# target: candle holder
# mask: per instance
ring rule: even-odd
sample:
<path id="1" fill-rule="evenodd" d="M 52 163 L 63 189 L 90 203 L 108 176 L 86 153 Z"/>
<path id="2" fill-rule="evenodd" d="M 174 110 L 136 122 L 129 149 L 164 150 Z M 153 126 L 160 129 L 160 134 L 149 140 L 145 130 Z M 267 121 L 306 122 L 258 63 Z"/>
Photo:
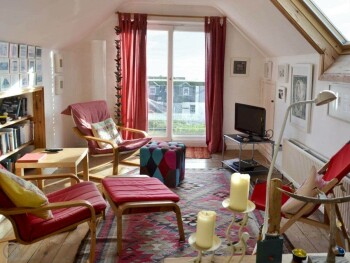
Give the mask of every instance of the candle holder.
<path id="1" fill-rule="evenodd" d="M 247 206 L 246 210 L 242 211 L 237 211 L 231 208 L 230 205 L 230 199 L 228 198 L 222 202 L 222 206 L 232 212 L 233 214 L 232 220 L 228 227 L 226 231 L 226 237 L 228 244 L 228 245 L 232 247 L 232 250 L 231 255 L 227 262 L 230 262 L 232 258 L 235 254 L 241 254 L 241 256 L 238 262 L 239 263 L 241 262 L 246 252 L 247 246 L 247 241 L 249 237 L 249 235 L 247 232 L 243 232 L 243 228 L 247 225 L 248 219 L 248 213 L 249 213 L 255 210 L 255 204 L 249 200 Z M 230 229 L 232 228 L 233 224 L 240 226 L 240 227 L 238 231 L 238 237 L 239 239 L 237 243 L 232 242 L 230 236 Z M 243 214 L 243 218 L 240 220 L 236 220 L 236 214 L 239 214 L 237 213 Z"/>
<path id="2" fill-rule="evenodd" d="M 197 245 L 196 242 L 196 233 L 192 233 L 194 234 L 191 234 L 188 240 L 188 241 L 190 245 L 194 250 L 198 251 L 198 253 L 197 257 L 193 259 L 193 262 L 199 263 L 202 260 L 203 252 L 213 252 L 211 258 L 210 262 L 213 262 L 214 253 L 221 245 L 221 239 L 216 235 L 214 235 L 213 239 L 213 243 L 211 247 L 209 248 L 203 248 Z"/>

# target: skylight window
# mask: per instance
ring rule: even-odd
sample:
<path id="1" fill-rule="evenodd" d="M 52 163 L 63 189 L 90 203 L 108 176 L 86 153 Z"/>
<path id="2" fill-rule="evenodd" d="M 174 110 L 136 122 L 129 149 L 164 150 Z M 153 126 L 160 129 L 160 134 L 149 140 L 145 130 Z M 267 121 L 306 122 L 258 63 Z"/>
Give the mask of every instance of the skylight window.
<path id="1" fill-rule="evenodd" d="M 350 38 L 350 0 L 331 0 L 333 1 L 325 0 L 303 0 L 313 12 L 323 23 L 333 34 L 343 45 L 349 44 Z"/>

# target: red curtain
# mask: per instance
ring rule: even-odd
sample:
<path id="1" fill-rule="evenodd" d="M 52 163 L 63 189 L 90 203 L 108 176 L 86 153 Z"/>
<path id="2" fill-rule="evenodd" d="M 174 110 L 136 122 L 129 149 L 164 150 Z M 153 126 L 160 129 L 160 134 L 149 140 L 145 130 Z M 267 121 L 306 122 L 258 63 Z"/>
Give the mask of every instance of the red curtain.
<path id="1" fill-rule="evenodd" d="M 226 17 L 205 17 L 205 54 L 206 58 L 205 81 L 205 89 L 206 95 L 205 99 L 206 107 L 206 142 L 209 152 L 214 153 L 222 150 L 223 136 L 223 94 L 224 72 L 225 47 L 226 33 Z"/>
<path id="2" fill-rule="evenodd" d="M 121 41 L 121 60 L 122 82 L 122 97 L 121 101 L 122 105 L 122 121 L 124 126 L 147 131 L 148 120 L 147 107 L 147 90 L 146 67 L 146 43 L 147 21 L 147 14 L 136 14 L 118 13 Z M 131 139 L 131 133 L 124 135 L 124 139 Z"/>

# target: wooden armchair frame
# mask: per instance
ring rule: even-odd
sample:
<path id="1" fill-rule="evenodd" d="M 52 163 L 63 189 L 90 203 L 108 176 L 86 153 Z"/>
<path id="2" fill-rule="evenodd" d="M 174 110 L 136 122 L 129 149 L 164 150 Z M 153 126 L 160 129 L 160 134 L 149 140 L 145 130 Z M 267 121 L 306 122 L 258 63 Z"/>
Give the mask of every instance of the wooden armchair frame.
<path id="1" fill-rule="evenodd" d="M 76 200 L 70 201 L 51 203 L 37 208 L 28 208 L 22 207 L 6 209 L 0 208 L 0 214 L 4 215 L 11 223 L 14 231 L 15 237 L 6 237 L 0 240 L 0 243 L 7 242 L 17 242 L 26 245 L 34 243 L 55 235 L 68 231 L 73 230 L 79 225 L 86 222 L 88 223 L 91 235 L 90 250 L 90 254 L 89 261 L 92 263 L 94 262 L 95 255 L 96 241 L 96 231 L 97 219 L 101 217 L 104 219 L 105 217 L 105 213 L 96 214 L 94 208 L 91 203 L 85 200 Z M 84 220 L 75 223 L 42 237 L 36 239 L 31 242 L 27 242 L 22 239 L 19 233 L 16 223 L 11 216 L 16 215 L 28 213 L 38 212 L 48 210 L 52 210 L 64 208 L 70 208 L 72 207 L 85 207 L 89 209 L 90 213 L 90 217 Z M 54 174 L 52 175 L 32 175 L 23 177 L 23 179 L 28 180 L 56 179 L 70 178 L 73 184 L 73 179 L 76 183 L 80 183 L 80 179 L 73 174 Z"/>
<path id="2" fill-rule="evenodd" d="M 111 145 L 112 153 L 104 154 L 89 154 L 93 157 L 109 156 L 113 156 L 111 161 L 101 165 L 102 166 L 107 165 L 105 164 L 113 163 L 113 174 L 117 176 L 118 172 L 119 163 L 125 163 L 131 165 L 139 165 L 132 162 L 122 161 L 136 154 L 139 150 L 140 149 L 124 152 L 119 152 L 119 146 L 115 142 L 98 138 L 96 137 L 85 135 L 76 127 L 73 127 L 73 130 L 79 137 L 84 139 L 88 141 L 90 140 L 92 141 L 105 143 Z M 127 131 L 139 134 L 141 134 L 143 138 L 149 137 L 148 136 L 148 134 L 144 131 L 125 127 L 116 125 L 117 129 L 123 131 Z M 91 169 L 95 169 L 99 167 L 95 167 Z"/>

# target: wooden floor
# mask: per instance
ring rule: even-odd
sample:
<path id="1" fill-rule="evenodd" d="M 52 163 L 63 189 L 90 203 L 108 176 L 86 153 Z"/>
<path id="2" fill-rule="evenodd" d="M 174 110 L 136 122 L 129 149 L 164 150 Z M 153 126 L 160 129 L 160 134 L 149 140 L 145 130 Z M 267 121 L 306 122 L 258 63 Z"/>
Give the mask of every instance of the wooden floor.
<path id="1" fill-rule="evenodd" d="M 74 257 L 78 249 L 80 243 L 86 234 L 88 230 L 87 224 L 83 224 L 73 231 L 64 233 L 37 243 L 32 245 L 28 245 L 10 244 L 8 248 L 0 245 L 0 253 L 4 251 L 9 254 L 7 262 L 14 263 L 30 262 L 31 263 L 69 263 L 74 262 Z M 295 247 L 303 248 L 309 253 L 327 252 L 328 240 L 326 232 L 314 227 L 301 223 L 297 223 L 287 231 L 287 237 Z M 186 168 L 216 168 L 221 167 L 222 154 L 214 154 L 211 159 L 186 159 Z M 11 235 L 12 230 L 11 226 L 7 220 L 3 220 L 0 224 L 0 238 Z M 46 187 L 45 191 L 49 192 L 69 184 L 67 181 L 60 181 Z M 102 169 L 98 170 L 97 174 L 91 173 L 100 177 L 110 174 L 111 166 L 106 169 Z M 225 152 L 225 158 L 236 158 L 238 155 L 237 151 L 230 150 Z M 268 165 L 268 161 L 258 153 L 254 157 L 261 163 Z M 122 166 L 121 170 L 121 174 L 136 168 L 133 166 Z M 232 171 L 227 170 L 227 176 L 231 175 Z M 90 163 L 95 163 L 94 159 L 90 159 Z M 252 176 L 253 180 L 258 176 Z M 0 263 L 2 262 L 0 255 Z"/>

